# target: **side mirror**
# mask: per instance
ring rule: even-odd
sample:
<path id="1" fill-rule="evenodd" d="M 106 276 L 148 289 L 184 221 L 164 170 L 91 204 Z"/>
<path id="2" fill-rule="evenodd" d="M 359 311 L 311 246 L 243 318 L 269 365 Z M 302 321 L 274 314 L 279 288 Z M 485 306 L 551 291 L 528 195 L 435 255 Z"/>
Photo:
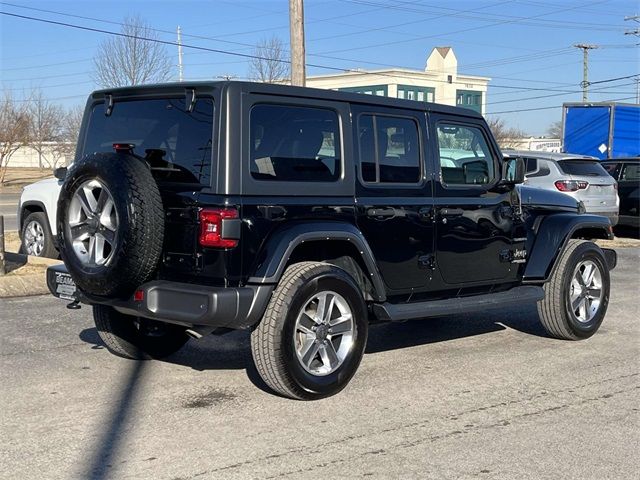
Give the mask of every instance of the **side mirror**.
<path id="1" fill-rule="evenodd" d="M 515 185 L 524 183 L 525 175 L 525 164 L 524 159 L 520 157 L 510 158 L 505 159 L 503 166 L 502 179 L 501 183 L 507 185 Z"/>
<path id="2" fill-rule="evenodd" d="M 53 173 L 54 177 L 60 180 L 64 180 L 66 176 L 67 172 L 67 167 L 60 167 L 55 169 L 54 169 Z"/>

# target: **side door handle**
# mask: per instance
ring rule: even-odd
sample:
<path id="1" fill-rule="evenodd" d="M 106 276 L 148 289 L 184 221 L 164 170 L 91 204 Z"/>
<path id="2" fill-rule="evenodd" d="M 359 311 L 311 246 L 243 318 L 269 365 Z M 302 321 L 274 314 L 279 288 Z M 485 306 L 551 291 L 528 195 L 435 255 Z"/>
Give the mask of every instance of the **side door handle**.
<path id="1" fill-rule="evenodd" d="M 400 211 L 392 207 L 387 208 L 371 208 L 367 209 L 367 216 L 377 218 L 392 218 L 400 215 Z"/>
<path id="2" fill-rule="evenodd" d="M 464 209 L 458 208 L 444 208 L 440 210 L 440 215 L 443 216 L 460 216 L 464 214 Z"/>

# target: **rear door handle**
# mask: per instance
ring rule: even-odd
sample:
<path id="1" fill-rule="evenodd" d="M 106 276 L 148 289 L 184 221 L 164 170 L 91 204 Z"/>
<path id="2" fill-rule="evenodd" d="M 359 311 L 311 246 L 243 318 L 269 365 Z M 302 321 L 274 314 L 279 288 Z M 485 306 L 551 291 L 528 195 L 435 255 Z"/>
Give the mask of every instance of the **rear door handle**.
<path id="1" fill-rule="evenodd" d="M 440 210 L 440 215 L 443 216 L 460 216 L 464 214 L 464 209 L 458 208 L 444 208 Z"/>

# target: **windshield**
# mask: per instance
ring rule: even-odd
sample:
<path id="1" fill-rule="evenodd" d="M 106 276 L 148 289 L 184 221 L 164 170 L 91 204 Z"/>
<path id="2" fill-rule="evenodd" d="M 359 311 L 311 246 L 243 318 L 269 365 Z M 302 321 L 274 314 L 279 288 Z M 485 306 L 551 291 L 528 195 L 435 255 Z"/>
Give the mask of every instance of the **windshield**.
<path id="1" fill-rule="evenodd" d="M 186 110 L 184 97 L 163 99 L 122 101 L 115 101 L 112 114 L 106 117 L 103 103 L 95 105 L 91 113 L 84 144 L 82 155 L 98 152 L 112 152 L 114 143 L 133 145 L 134 154 L 145 158 L 149 163 L 156 179 L 170 182 L 210 184 L 213 125 L 213 101 L 209 99 L 198 99 L 192 112 Z"/>
<path id="2" fill-rule="evenodd" d="M 560 167 L 563 172 L 570 175 L 585 176 L 608 176 L 606 171 L 598 161 L 594 160 L 563 160 L 558 162 Z"/>

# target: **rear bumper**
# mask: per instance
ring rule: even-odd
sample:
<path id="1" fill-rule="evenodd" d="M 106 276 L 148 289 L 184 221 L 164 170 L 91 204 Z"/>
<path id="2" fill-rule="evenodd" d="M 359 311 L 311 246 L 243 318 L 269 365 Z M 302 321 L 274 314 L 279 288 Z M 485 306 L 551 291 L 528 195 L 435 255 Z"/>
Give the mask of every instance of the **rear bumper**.
<path id="1" fill-rule="evenodd" d="M 87 295 L 77 289 L 71 294 L 71 287 L 62 288 L 55 278 L 68 273 L 64 265 L 57 265 L 47 268 L 47 282 L 49 290 L 54 296 L 91 305 L 99 304 L 111 306 L 124 314 L 188 326 L 207 326 L 240 329 L 250 328 L 260 320 L 265 310 L 274 287 L 270 285 L 249 286 L 236 288 L 213 287 L 160 280 L 152 281 L 141 285 L 137 290 L 142 292 L 142 300 L 107 298 Z"/>
<path id="2" fill-rule="evenodd" d="M 603 216 L 609 219 L 612 226 L 616 226 L 619 220 L 619 215 L 617 207 L 615 210 L 605 211 L 591 211 L 587 210 L 586 213 L 592 215 L 596 215 Z"/>

